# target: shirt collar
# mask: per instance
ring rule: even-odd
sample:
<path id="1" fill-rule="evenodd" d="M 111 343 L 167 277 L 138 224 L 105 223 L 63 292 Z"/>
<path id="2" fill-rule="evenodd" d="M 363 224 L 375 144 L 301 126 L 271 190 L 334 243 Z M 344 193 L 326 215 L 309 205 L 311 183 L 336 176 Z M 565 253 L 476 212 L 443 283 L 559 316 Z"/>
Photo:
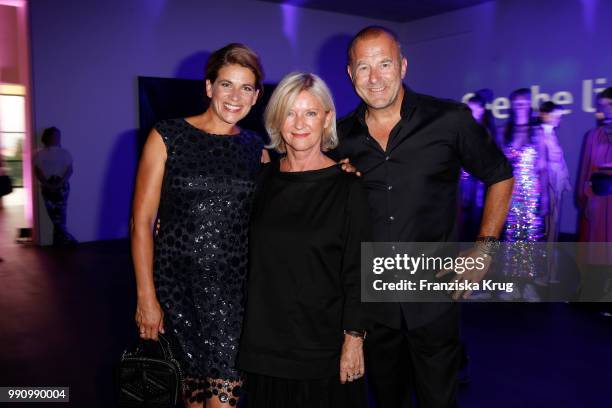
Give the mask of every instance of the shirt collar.
<path id="1" fill-rule="evenodd" d="M 403 99 L 401 104 L 400 113 L 402 120 L 407 119 L 412 111 L 417 105 L 417 94 L 404 84 L 402 84 L 404 91 Z M 354 116 L 358 121 L 362 125 L 367 127 L 365 120 L 365 116 L 367 109 L 367 105 L 362 101 L 355 111 Z"/>

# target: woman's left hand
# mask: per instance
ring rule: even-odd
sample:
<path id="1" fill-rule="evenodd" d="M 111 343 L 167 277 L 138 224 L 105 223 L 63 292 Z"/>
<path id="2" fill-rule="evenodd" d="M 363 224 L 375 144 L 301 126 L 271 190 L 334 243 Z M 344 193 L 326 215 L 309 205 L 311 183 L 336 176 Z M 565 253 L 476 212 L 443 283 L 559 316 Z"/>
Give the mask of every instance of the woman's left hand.
<path id="1" fill-rule="evenodd" d="M 362 377 L 365 372 L 365 368 L 363 350 L 363 339 L 346 334 L 345 333 L 340 360 L 340 380 L 342 384 L 356 380 Z"/>

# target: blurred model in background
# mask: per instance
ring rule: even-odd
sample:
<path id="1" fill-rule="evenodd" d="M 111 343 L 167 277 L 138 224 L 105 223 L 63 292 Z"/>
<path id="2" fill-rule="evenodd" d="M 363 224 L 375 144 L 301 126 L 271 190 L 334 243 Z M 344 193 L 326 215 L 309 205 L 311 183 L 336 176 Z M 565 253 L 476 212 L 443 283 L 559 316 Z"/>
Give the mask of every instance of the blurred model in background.
<path id="1" fill-rule="evenodd" d="M 543 103 L 540 107 L 539 112 L 539 116 L 541 127 L 539 134 L 542 147 L 543 160 L 546 167 L 547 177 L 547 185 L 542 187 L 546 190 L 548 201 L 548 208 L 545 212 L 545 233 L 547 241 L 552 242 L 558 241 L 559 235 L 560 212 L 562 203 L 563 193 L 572 191 L 568 168 L 565 159 L 563 150 L 558 140 L 557 131 L 561 121 L 563 113 L 561 106 L 549 101 Z"/>
<path id="2" fill-rule="evenodd" d="M 579 241 L 584 242 L 612 242 L 612 197 L 611 193 L 612 179 L 612 87 L 606 89 L 597 96 L 597 107 L 602 117 L 602 125 L 587 132 L 584 139 L 580 170 L 577 186 L 577 199 L 580 212 L 580 226 Z"/>
<path id="3" fill-rule="evenodd" d="M 510 96 L 511 105 L 510 116 L 504 131 L 504 152 L 512 164 L 515 181 L 510 208 L 502 236 L 502 240 L 514 244 L 505 246 L 503 266 L 503 272 L 505 276 L 515 282 L 514 298 L 522 298 L 529 301 L 536 301 L 540 298 L 533 283 L 547 279 L 547 267 L 541 263 L 544 259 L 537 246 L 530 244 L 544 240 L 544 216 L 548 207 L 546 194 L 544 188 L 547 184 L 545 163 L 543 159 L 542 145 L 538 141 L 539 126 L 533 120 L 530 89 L 522 88 L 513 92 Z"/>

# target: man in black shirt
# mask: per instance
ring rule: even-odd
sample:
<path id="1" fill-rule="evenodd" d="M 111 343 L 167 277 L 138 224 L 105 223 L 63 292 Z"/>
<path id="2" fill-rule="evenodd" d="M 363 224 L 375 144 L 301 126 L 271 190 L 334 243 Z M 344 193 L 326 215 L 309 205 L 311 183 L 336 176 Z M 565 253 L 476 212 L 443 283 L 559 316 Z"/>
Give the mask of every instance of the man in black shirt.
<path id="1" fill-rule="evenodd" d="M 469 108 L 462 104 L 415 93 L 401 83 L 406 73 L 407 61 L 401 54 L 400 45 L 394 32 L 381 27 L 368 27 L 354 37 L 349 48 L 348 73 L 362 102 L 355 111 L 338 122 L 339 148 L 333 153 L 338 157 L 348 157 L 353 165 L 363 174 L 374 223 L 374 240 L 382 242 L 442 242 L 456 240 L 454 230 L 459 172 L 462 167 L 485 183 L 488 189 L 478 245 L 473 251 L 487 251 L 487 246 L 498 237 L 507 215 L 513 184 L 512 168 L 486 131 L 473 120 Z M 408 407 L 410 400 L 406 387 L 411 380 L 421 407 L 453 407 L 456 402 L 457 377 L 460 355 L 457 308 L 454 303 L 371 303 L 369 307 L 374 325 L 366 341 L 366 368 L 378 408 Z M 474 282 L 481 281 L 487 268 L 463 272 L 462 279 Z M 456 297 L 466 294 L 457 291 Z"/>

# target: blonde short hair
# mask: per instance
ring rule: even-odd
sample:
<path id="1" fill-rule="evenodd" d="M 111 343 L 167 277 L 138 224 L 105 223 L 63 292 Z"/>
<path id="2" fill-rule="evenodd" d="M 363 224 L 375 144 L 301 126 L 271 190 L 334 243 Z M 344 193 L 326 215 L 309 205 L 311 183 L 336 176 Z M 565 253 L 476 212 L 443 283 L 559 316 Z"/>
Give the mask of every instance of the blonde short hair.
<path id="1" fill-rule="evenodd" d="M 270 138 L 270 143 L 265 147 L 273 149 L 280 153 L 286 153 L 286 148 L 285 143 L 282 137 L 281 130 L 288 113 L 299 93 L 303 91 L 308 91 L 321 102 L 326 112 L 331 112 L 331 116 L 330 125 L 324 129 L 321 144 L 321 150 L 326 151 L 335 148 L 338 144 L 338 138 L 336 130 L 336 110 L 330 90 L 323 80 L 315 74 L 299 72 L 294 72 L 285 76 L 278 85 L 272 94 L 264 113 L 265 126 Z"/>

